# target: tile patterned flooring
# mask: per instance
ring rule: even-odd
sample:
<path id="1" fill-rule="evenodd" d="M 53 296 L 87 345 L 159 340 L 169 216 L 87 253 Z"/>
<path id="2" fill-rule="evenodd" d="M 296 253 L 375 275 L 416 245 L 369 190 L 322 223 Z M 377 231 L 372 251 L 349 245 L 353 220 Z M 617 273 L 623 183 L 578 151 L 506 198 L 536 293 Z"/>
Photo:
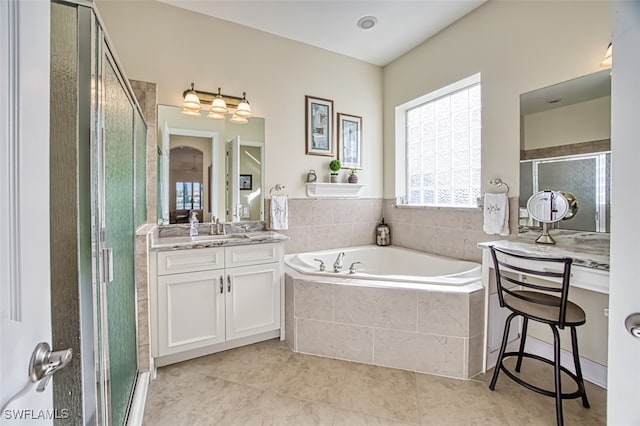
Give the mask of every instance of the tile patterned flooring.
<path id="1" fill-rule="evenodd" d="M 526 390 L 501 373 L 494 393 L 488 389 L 489 373 L 467 381 L 295 353 L 283 342 L 272 340 L 159 368 L 157 379 L 151 382 L 144 415 L 144 425 L 349 425 L 555 425 L 554 399 Z M 564 401 L 565 425 L 605 425 L 606 391 L 587 382 L 587 393 L 592 408 L 584 410 L 579 399 Z M 553 372 L 546 365 L 528 364 L 525 358 L 521 374 L 540 380 L 535 384 L 553 387 Z"/>

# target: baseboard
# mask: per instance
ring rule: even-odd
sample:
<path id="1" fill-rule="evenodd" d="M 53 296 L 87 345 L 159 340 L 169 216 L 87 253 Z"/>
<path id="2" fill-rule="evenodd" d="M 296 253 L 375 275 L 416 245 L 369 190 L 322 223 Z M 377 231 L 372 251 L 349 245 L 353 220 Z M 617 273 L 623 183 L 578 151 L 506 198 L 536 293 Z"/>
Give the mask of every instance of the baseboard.
<path id="1" fill-rule="evenodd" d="M 580 362 L 584 379 L 605 389 L 607 388 L 607 367 L 580 356 Z M 526 346 L 525 351 L 534 354 L 542 356 L 549 359 L 553 359 L 553 345 L 529 336 L 526 341 Z M 561 365 L 575 374 L 572 353 L 563 349 L 561 352 Z"/>
<path id="2" fill-rule="evenodd" d="M 127 421 L 127 426 L 141 426 L 143 423 L 143 418 L 149 382 L 150 372 L 143 372 L 145 373 L 140 373 L 137 379 L 133 397 Z"/>

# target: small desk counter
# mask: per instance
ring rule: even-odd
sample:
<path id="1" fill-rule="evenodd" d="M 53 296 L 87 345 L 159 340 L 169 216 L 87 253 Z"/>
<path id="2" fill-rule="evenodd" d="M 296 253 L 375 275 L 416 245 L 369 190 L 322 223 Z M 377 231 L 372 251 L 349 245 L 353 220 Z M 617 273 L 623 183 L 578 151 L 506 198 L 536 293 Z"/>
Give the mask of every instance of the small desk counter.
<path id="1" fill-rule="evenodd" d="M 482 262 L 482 280 L 485 291 L 485 300 L 484 371 L 495 362 L 496 349 L 501 338 L 505 315 L 499 306 L 492 259 L 489 247 L 492 246 L 519 254 L 543 257 L 569 257 L 573 259 L 570 287 L 581 290 L 573 290 L 574 297 L 581 298 L 578 302 L 587 313 L 589 329 L 584 327 L 588 336 L 580 339 L 583 346 L 582 340 L 593 340 L 593 344 L 587 341 L 585 351 L 581 351 L 581 357 L 588 357 L 597 370 L 601 367 L 604 371 L 595 372 L 596 377 L 591 380 L 599 384 L 606 382 L 606 354 L 597 348 L 601 346 L 603 332 L 606 340 L 607 328 L 606 307 L 608 307 L 609 279 L 609 248 L 607 242 L 597 241 L 593 245 L 574 239 L 563 240 L 564 244 L 550 245 L 537 244 L 523 240 L 503 240 L 479 243 L 478 247 L 483 249 Z M 517 334 L 513 333 L 512 339 L 517 339 Z M 594 355 L 589 355 L 591 345 Z M 600 378 L 604 374 L 605 378 Z"/>

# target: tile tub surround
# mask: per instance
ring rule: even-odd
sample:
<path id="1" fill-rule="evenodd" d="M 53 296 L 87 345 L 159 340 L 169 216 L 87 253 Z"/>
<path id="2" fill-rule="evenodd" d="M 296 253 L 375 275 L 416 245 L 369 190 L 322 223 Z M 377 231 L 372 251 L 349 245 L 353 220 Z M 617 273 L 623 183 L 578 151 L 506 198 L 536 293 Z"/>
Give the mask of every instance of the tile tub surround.
<path id="1" fill-rule="evenodd" d="M 375 229 L 382 216 L 382 199 L 363 198 L 357 199 L 304 199 L 289 198 L 288 203 L 289 212 L 288 229 L 276 231 L 287 236 L 291 239 L 285 243 L 285 254 L 344 247 L 351 247 L 371 244 L 375 244 Z M 269 212 L 270 202 L 268 198 L 265 202 L 265 219 L 269 230 Z"/>
<path id="2" fill-rule="evenodd" d="M 467 379 L 480 372 L 482 367 L 483 300 L 484 294 L 481 289 L 468 293 L 459 288 L 450 292 L 400 289 L 346 285 L 326 280 L 315 281 L 289 270 L 285 275 L 285 313 L 286 341 L 294 351 L 333 358 L 444 376 Z"/>
<path id="3" fill-rule="evenodd" d="M 477 243 L 505 238 L 498 235 L 490 235 L 483 232 L 483 210 L 479 208 L 410 207 L 405 206 L 395 207 L 395 200 L 385 199 L 383 205 L 383 214 L 391 229 L 391 240 L 394 245 L 458 259 L 481 262 L 482 256 L 481 250 L 477 248 Z M 517 235 L 517 218 L 518 206 L 518 198 L 513 196 L 509 199 L 511 239 Z"/>

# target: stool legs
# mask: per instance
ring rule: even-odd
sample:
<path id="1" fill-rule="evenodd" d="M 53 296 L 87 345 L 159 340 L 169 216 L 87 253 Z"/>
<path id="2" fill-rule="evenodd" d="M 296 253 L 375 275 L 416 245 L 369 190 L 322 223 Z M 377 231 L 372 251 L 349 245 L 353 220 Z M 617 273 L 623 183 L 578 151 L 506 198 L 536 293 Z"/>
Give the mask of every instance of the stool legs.
<path id="1" fill-rule="evenodd" d="M 523 317 L 523 322 L 521 338 L 519 350 L 519 353 L 515 369 L 516 373 L 521 371 L 522 358 L 523 358 L 522 354 L 524 353 L 527 333 L 528 323 L 528 317 L 524 316 L 526 317 Z"/>
<path id="2" fill-rule="evenodd" d="M 560 367 L 561 363 L 561 355 L 560 338 L 558 329 L 554 326 L 550 325 L 553 333 L 554 339 L 554 368 L 555 390 L 556 411 L 557 423 L 558 426 L 563 426 L 563 410 L 562 401 L 561 378 L 561 371 Z"/>
<path id="3" fill-rule="evenodd" d="M 495 390 L 495 386 L 498 378 L 499 372 L 502 367 L 503 359 L 506 348 L 508 342 L 509 332 L 511 324 L 512 319 L 516 317 L 519 314 L 514 313 L 510 314 L 505 323 L 505 327 L 504 331 L 502 344 L 499 353 L 491 383 L 489 387 L 491 391 Z"/>
<path id="4" fill-rule="evenodd" d="M 583 392 L 581 397 L 582 399 L 583 407 L 590 408 L 586 393 L 586 390 L 584 386 L 584 382 L 582 374 L 581 367 L 578 350 L 577 336 L 576 327 L 571 327 L 571 332 L 572 348 L 574 364 L 577 378 L 578 378 L 580 388 Z"/>

